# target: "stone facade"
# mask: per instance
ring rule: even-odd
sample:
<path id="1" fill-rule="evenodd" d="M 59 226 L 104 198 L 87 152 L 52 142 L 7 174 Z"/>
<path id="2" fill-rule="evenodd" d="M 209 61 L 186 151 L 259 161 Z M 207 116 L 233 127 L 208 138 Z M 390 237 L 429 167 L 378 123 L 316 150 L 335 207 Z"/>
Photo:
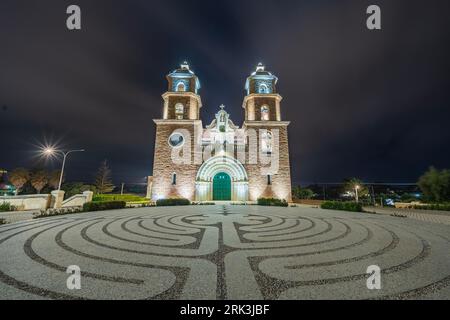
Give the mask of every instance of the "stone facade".
<path id="1" fill-rule="evenodd" d="M 196 175 L 200 165 L 194 163 L 194 133 L 196 127 L 201 127 L 201 121 L 197 120 L 155 120 L 156 126 L 156 136 L 153 169 L 153 186 L 151 191 L 153 199 L 181 197 L 190 199 L 194 199 L 195 193 L 195 185 Z M 172 161 L 172 153 L 174 150 L 169 143 L 169 138 L 173 132 L 183 132 L 184 130 L 188 132 L 190 136 L 190 141 L 185 142 L 185 147 L 188 143 L 190 148 L 184 148 L 179 152 L 189 152 L 187 160 L 192 164 L 177 164 Z M 173 183 L 174 173 L 176 176 L 176 184 Z"/>
<path id="2" fill-rule="evenodd" d="M 249 179 L 249 199 L 252 201 L 256 201 L 259 197 L 285 199 L 289 202 L 291 202 L 291 187 L 290 164 L 289 156 L 288 135 L 287 127 L 290 122 L 282 122 L 262 123 L 259 121 L 254 121 L 250 122 L 244 122 L 244 128 L 247 129 L 251 128 L 257 130 L 263 129 L 267 130 L 271 130 L 275 129 L 279 130 L 278 169 L 276 174 L 270 175 L 270 179 L 267 174 L 262 174 L 262 168 L 266 167 L 259 162 L 256 164 L 248 164 L 244 165 L 247 171 Z M 258 145 L 261 145 L 260 137 L 258 134 Z"/>
<path id="3" fill-rule="evenodd" d="M 291 185 L 287 121 L 281 121 L 280 108 L 281 97 L 276 91 L 277 78 L 260 65 L 248 78 L 246 84 L 247 93 L 243 102 L 245 118 L 242 128 L 234 124 L 222 105 L 215 119 L 205 128 L 199 116 L 202 105 L 198 90 L 200 86 L 198 79 L 186 63 L 167 76 L 169 91 L 163 94 L 164 104 L 163 118 L 154 120 L 156 127 L 156 136 L 153 169 L 153 176 L 149 178 L 147 197 L 156 200 L 163 198 L 186 198 L 192 201 L 209 201 L 220 200 L 243 201 L 255 201 L 261 197 L 272 197 L 291 201 Z"/>

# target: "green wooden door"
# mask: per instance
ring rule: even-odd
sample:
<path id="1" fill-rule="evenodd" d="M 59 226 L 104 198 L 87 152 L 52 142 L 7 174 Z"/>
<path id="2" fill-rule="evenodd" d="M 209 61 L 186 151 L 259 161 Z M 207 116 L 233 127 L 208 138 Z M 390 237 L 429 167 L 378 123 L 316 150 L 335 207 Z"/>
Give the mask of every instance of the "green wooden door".
<path id="1" fill-rule="evenodd" d="M 215 175 L 213 179 L 213 200 L 231 200 L 231 179 L 230 177 L 227 173 L 221 172 Z"/>

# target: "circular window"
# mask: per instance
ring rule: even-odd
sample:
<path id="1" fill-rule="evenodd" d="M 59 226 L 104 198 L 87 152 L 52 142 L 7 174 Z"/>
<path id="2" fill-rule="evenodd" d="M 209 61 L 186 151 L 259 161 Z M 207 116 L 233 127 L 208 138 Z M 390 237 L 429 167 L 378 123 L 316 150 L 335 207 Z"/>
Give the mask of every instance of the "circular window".
<path id="1" fill-rule="evenodd" d="M 169 140 L 168 141 L 170 146 L 175 147 L 180 147 L 182 146 L 184 142 L 184 138 L 182 134 L 180 133 L 173 133 L 169 138 Z"/>

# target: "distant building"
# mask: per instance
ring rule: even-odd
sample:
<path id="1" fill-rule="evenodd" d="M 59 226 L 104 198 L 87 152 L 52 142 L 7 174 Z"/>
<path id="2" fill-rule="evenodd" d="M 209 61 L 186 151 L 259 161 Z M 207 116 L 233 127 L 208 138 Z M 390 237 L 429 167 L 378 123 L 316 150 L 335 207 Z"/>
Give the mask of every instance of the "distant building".
<path id="1" fill-rule="evenodd" d="M 280 104 L 282 97 L 277 93 L 276 86 L 278 79 L 260 63 L 256 69 L 247 79 L 245 86 L 246 94 L 242 104 L 245 114 L 245 120 L 241 127 L 234 123 L 222 104 L 211 123 L 205 127 L 200 117 L 201 99 L 199 94 L 200 84 L 199 79 L 185 62 L 177 69 L 167 75 L 168 91 L 162 95 L 164 102 L 162 119 L 155 119 L 156 131 L 153 176 L 149 177 L 147 195 L 154 200 L 163 198 L 182 197 L 194 201 L 228 200 L 233 201 L 254 201 L 261 197 L 272 197 L 291 201 L 291 181 L 288 142 L 288 121 L 282 121 Z"/>
<path id="2" fill-rule="evenodd" d="M 15 193 L 15 187 L 12 185 L 8 183 L 7 176 L 6 177 L 7 171 L 3 169 L 0 169 L 0 196 L 7 195 L 14 195 Z"/>

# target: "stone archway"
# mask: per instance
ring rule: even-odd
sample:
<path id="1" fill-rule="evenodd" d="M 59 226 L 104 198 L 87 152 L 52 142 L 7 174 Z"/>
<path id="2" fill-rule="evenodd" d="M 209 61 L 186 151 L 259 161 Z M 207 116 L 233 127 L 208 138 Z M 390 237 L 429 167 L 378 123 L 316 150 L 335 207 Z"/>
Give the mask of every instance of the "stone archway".
<path id="1" fill-rule="evenodd" d="M 229 176 L 231 184 L 229 201 L 244 201 L 248 200 L 248 179 L 246 171 L 243 165 L 237 160 L 227 156 L 215 156 L 204 162 L 197 172 L 196 181 L 196 193 L 195 197 L 196 201 L 209 201 L 214 200 L 214 178 L 220 173 Z M 226 200 L 224 199 L 215 199 L 216 200 Z"/>

